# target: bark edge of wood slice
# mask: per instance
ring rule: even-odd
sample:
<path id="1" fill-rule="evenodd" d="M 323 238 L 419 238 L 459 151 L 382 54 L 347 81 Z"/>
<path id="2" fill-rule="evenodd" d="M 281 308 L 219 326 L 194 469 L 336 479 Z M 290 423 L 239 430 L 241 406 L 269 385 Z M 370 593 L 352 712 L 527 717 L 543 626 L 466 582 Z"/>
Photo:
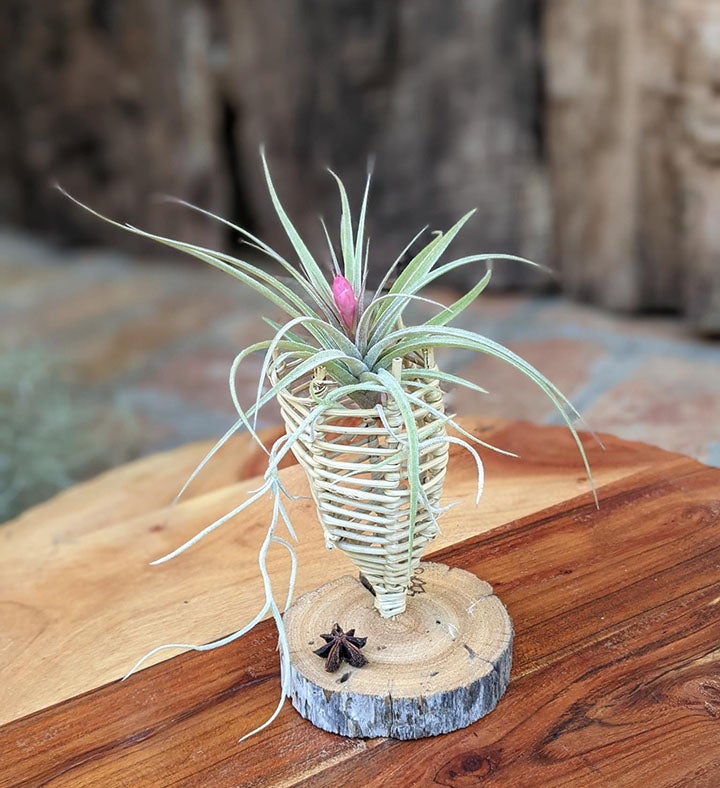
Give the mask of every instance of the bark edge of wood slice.
<path id="1" fill-rule="evenodd" d="M 382 618 L 374 607 L 374 596 L 355 577 L 344 576 L 301 596 L 284 615 L 290 660 L 290 693 L 292 704 L 301 715 L 319 728 L 349 737 L 413 739 L 446 733 L 468 726 L 494 709 L 508 685 L 512 659 L 513 621 L 489 584 L 466 571 L 435 563 L 422 563 L 416 570 L 408 596 L 406 613 L 393 618 Z M 343 662 L 335 673 L 325 671 L 325 660 L 312 652 L 326 642 L 319 635 L 329 632 L 336 622 L 344 631 L 355 629 L 356 636 L 368 637 L 363 652 L 369 663 L 360 669 Z"/>

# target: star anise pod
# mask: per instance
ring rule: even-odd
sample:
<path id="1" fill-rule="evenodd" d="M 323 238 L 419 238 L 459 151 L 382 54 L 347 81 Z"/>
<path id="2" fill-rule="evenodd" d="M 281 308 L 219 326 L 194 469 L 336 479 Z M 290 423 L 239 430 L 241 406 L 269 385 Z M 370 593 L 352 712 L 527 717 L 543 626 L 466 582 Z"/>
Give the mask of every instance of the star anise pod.
<path id="1" fill-rule="evenodd" d="M 345 659 L 350 665 L 360 668 L 369 662 L 360 649 L 366 645 L 367 637 L 355 637 L 355 629 L 351 629 L 346 632 L 336 622 L 330 633 L 319 635 L 327 642 L 313 653 L 326 658 L 325 671 L 334 672 L 340 667 L 341 662 Z"/>

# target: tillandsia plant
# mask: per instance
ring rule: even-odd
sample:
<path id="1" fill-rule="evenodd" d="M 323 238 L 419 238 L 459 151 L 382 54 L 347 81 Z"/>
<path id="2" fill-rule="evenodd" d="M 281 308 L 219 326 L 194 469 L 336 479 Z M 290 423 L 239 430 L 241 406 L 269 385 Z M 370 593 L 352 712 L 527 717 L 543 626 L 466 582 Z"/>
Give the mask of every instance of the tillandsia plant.
<path id="1" fill-rule="evenodd" d="M 174 558 L 265 495 L 272 496 L 274 512 L 258 557 L 265 590 L 265 603 L 249 624 L 226 638 L 201 646 L 174 643 L 159 648 L 214 649 L 241 636 L 270 614 L 278 627 L 282 682 L 281 702 L 264 727 L 276 717 L 289 690 L 289 657 L 281 612 L 266 565 L 267 552 L 274 543 L 290 551 L 292 569 L 285 610 L 292 601 L 297 558 L 291 543 L 297 538 L 283 501 L 291 496 L 284 488 L 278 471 L 281 460 L 291 450 L 306 470 L 328 547 L 339 547 L 353 560 L 372 587 L 380 615 L 393 616 L 404 612 L 406 592 L 426 544 L 437 534 L 441 493 L 450 443 L 459 445 L 473 456 L 478 470 L 478 500 L 483 486 L 483 465 L 474 444 L 495 449 L 462 428 L 444 408 L 442 385 L 462 386 L 484 393 L 484 389 L 464 378 L 439 370 L 434 361 L 435 348 L 453 348 L 484 353 L 505 361 L 534 382 L 554 404 L 574 438 L 592 486 L 592 479 L 584 448 L 573 425 L 579 414 L 555 385 L 521 357 L 487 337 L 450 325 L 482 292 L 490 281 L 493 259 L 532 262 L 513 255 L 479 254 L 439 263 L 443 255 L 474 212 L 470 211 L 445 232 L 436 234 L 398 274 L 397 267 L 426 227 L 402 250 L 372 294 L 368 291 L 369 240 L 366 236 L 366 214 L 371 175 L 367 178 L 358 219 L 354 224 L 346 189 L 335 173 L 341 204 L 338 251 L 323 221 L 332 271 L 329 276 L 307 247 L 280 202 L 262 151 L 262 163 L 270 198 L 298 259 L 297 267 L 247 230 L 185 202 L 176 201 L 221 221 L 239 233 L 248 244 L 282 266 L 296 289 L 259 267 L 236 257 L 160 236 L 101 217 L 122 228 L 197 257 L 250 286 L 287 316 L 283 324 L 268 320 L 274 335 L 239 352 L 230 369 L 230 390 L 239 417 L 188 479 L 178 498 L 215 453 L 238 430 L 245 428 L 268 454 L 263 485 L 231 511 L 154 564 Z M 429 300 L 419 292 L 454 269 L 484 263 L 476 284 L 448 307 Z M 239 365 L 254 352 L 264 352 L 264 364 L 254 403 L 245 409 L 238 400 L 234 379 Z M 273 398 L 278 398 L 287 432 L 270 447 L 264 447 L 255 429 L 258 412 Z M 406 326 L 402 319 L 409 302 L 418 299 L 438 306 L 435 315 L 421 324 Z M 282 522 L 290 538 L 277 534 Z M 270 387 L 262 391 L 266 376 Z M 154 650 L 129 672 L 158 650 Z"/>

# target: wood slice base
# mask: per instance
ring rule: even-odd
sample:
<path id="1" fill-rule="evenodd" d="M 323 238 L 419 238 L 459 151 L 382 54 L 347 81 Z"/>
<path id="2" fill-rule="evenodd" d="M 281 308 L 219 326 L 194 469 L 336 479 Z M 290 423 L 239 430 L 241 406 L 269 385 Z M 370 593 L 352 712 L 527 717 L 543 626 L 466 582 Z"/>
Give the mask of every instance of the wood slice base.
<path id="1" fill-rule="evenodd" d="M 347 575 L 305 594 L 284 615 L 291 662 L 291 701 L 300 714 L 319 728 L 350 737 L 385 737 L 412 739 L 446 733 L 466 726 L 493 710 L 508 685 L 512 656 L 513 628 L 509 614 L 488 583 L 467 572 L 436 563 L 422 563 L 416 571 L 404 614 L 387 620 L 375 611 L 373 595 L 356 579 Z M 336 673 L 325 672 L 325 660 L 312 652 L 324 644 L 321 633 L 328 633 L 336 622 L 346 631 L 354 628 L 357 636 L 368 638 L 363 651 L 369 663 L 360 669 L 343 662 Z"/>

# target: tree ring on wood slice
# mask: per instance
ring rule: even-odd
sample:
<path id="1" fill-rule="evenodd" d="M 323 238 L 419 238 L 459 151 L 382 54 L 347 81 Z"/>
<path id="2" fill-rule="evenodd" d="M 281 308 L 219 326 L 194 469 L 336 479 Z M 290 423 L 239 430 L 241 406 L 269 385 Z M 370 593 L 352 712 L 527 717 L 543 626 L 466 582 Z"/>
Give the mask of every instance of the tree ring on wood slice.
<path id="1" fill-rule="evenodd" d="M 413 739 L 449 732 L 467 726 L 494 709 L 508 684 L 512 657 L 513 627 L 509 614 L 488 583 L 467 572 L 436 563 L 422 563 L 416 570 L 408 596 L 406 612 L 394 618 L 382 618 L 374 607 L 374 597 L 358 579 L 346 575 L 303 595 L 284 615 L 291 665 L 291 701 L 300 714 L 322 729 L 350 737 L 386 737 Z M 325 671 L 325 660 L 312 652 L 326 643 L 319 634 L 328 633 L 336 622 L 344 630 L 355 629 L 356 636 L 368 637 L 363 652 L 369 663 L 360 669 L 343 662 L 335 673 Z"/>

